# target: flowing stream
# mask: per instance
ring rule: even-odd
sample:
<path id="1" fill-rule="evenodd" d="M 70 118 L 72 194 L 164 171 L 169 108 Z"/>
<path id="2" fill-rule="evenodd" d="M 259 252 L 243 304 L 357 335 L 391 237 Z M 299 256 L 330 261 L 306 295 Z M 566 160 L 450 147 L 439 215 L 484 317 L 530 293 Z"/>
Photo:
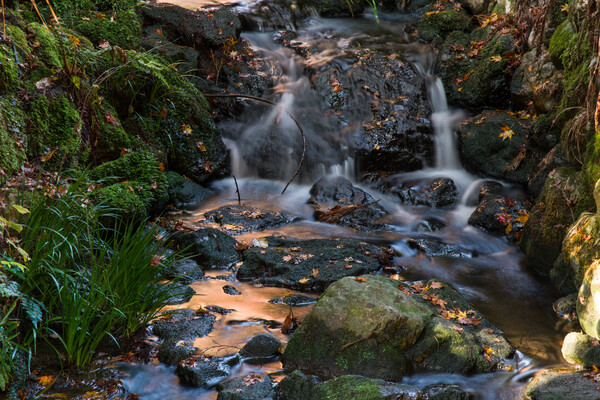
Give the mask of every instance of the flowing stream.
<path id="1" fill-rule="evenodd" d="M 382 14 L 380 25 L 375 24 L 373 16 L 368 14 L 354 20 L 310 18 L 297 28 L 298 36 L 318 49 L 306 62 L 318 65 L 336 65 L 343 71 L 349 61 L 344 50 L 352 43 L 390 54 L 401 53 L 407 56 L 426 79 L 432 114 L 431 118 L 435 133 L 435 160 L 433 165 L 417 171 L 398 175 L 399 179 L 409 182 L 427 178 L 446 177 L 455 181 L 461 201 L 453 208 L 432 208 L 402 205 L 370 186 L 357 184 L 353 160 L 349 159 L 345 140 L 357 132 L 353 114 L 326 115 L 305 71 L 305 67 L 292 52 L 273 41 L 273 30 L 246 33 L 242 36 L 280 66 L 282 72 L 272 94 L 278 102 L 298 118 L 305 129 L 308 143 L 307 166 L 294 184 L 281 196 L 280 191 L 296 166 L 299 138 L 295 125 L 280 109 L 251 105 L 239 119 L 225 122 L 222 127 L 232 154 L 233 170 L 237 177 L 244 204 L 268 210 L 282 211 L 300 218 L 298 222 L 270 230 L 239 235 L 237 240 L 248 243 L 257 236 L 284 235 L 300 238 L 341 237 L 354 238 L 380 245 L 389 245 L 398 252 L 393 262 L 400 277 L 409 280 L 442 278 L 451 282 L 494 324 L 502 330 L 519 351 L 521 359 L 519 371 L 465 376 L 450 374 L 419 374 L 405 378 L 404 382 L 419 387 L 434 383 L 454 383 L 476 394 L 478 399 L 519 399 L 524 385 L 535 369 L 562 361 L 559 344 L 564 334 L 549 304 L 556 296 L 549 286 L 530 273 L 520 250 L 502 238 L 490 235 L 466 223 L 475 208 L 482 179 L 469 174 L 461 166 L 455 140 L 455 127 L 464 117 L 463 112 L 448 109 L 441 81 L 431 74 L 432 58 L 425 47 L 411 43 L 402 34 L 402 26 L 411 16 Z M 282 288 L 257 287 L 237 281 L 231 271 L 209 271 L 205 279 L 191 285 L 198 293 L 191 302 L 175 307 L 196 309 L 201 306 L 216 305 L 236 311 L 217 318 L 214 331 L 194 344 L 206 354 L 222 356 L 235 353 L 253 336 L 259 333 L 269 333 L 283 340 L 287 340 L 272 321 L 282 323 L 290 309 L 284 304 L 272 304 L 267 301 L 291 291 Z M 314 221 L 312 208 L 306 203 L 311 185 L 320 177 L 328 174 L 342 174 L 373 195 L 390 213 L 391 231 L 380 233 L 362 233 L 340 226 Z M 185 388 L 179 385 L 173 366 L 125 366 L 124 387 L 146 399 L 215 399 L 217 391 Z M 231 178 L 213 184 L 216 195 L 185 216 L 186 222 L 197 225 L 205 212 L 237 201 L 236 188 Z M 266 159 L 256 159 L 257 145 L 273 137 L 273 129 L 285 147 L 278 149 L 289 163 L 267 166 L 281 173 L 278 179 L 264 179 Z M 429 257 L 411 248 L 406 242 L 411 239 L 425 237 L 437 239 L 459 250 L 459 257 Z M 257 372 L 275 373 L 282 370 L 279 361 L 260 366 L 242 364 L 235 371 L 235 375 Z M 244 295 L 228 296 L 221 289 L 225 282 L 234 286 Z M 443 228 L 433 232 L 419 229 L 432 221 L 442 222 Z M 171 1 L 191 8 L 208 2 L 189 0 Z M 519 189 L 505 185 L 506 192 L 516 198 L 525 196 Z M 310 311 L 310 305 L 293 309 L 300 320 Z M 248 8 L 252 2 L 241 5 Z"/>

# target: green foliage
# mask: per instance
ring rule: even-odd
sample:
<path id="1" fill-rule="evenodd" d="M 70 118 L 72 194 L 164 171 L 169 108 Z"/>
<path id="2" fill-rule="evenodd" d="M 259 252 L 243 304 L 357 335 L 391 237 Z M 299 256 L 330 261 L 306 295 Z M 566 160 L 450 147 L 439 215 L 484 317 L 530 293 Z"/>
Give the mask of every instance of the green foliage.
<path id="1" fill-rule="evenodd" d="M 73 29 L 86 37 L 95 44 L 105 41 L 113 45 L 128 48 L 138 48 L 142 31 L 142 25 L 140 17 L 133 8 L 128 10 L 117 12 L 114 18 L 99 17 L 98 14 L 90 14 L 87 20 L 79 19 L 73 23 Z"/>
<path id="2" fill-rule="evenodd" d="M 0 90 L 5 90 L 13 88 L 18 84 L 19 77 L 19 73 L 15 59 L 9 47 L 4 44 L 0 44 Z"/>
<path id="3" fill-rule="evenodd" d="M 8 177 L 17 171 L 25 159 L 25 151 L 22 144 L 22 141 L 25 128 L 25 115 L 19 106 L 17 101 L 8 97 L 2 97 L 0 101 L 0 184 L 4 183 Z"/>

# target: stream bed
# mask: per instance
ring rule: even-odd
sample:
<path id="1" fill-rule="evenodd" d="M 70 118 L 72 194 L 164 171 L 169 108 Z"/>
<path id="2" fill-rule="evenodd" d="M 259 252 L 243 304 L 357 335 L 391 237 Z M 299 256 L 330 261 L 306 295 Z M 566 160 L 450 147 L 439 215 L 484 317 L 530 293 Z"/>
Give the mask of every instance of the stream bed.
<path id="1" fill-rule="evenodd" d="M 558 297 L 549 284 L 540 280 L 528 269 L 523 253 L 505 238 L 492 235 L 468 224 L 469 217 L 477 207 L 480 188 L 487 180 L 467 173 L 460 165 L 454 130 L 465 116 L 464 112 L 449 109 L 439 80 L 431 74 L 433 59 L 428 46 L 414 43 L 403 33 L 403 25 L 415 16 L 382 13 L 379 26 L 369 12 L 362 19 L 324 19 L 312 16 L 298 24 L 294 35 L 312 51 L 309 57 L 298 56 L 293 50 L 273 40 L 275 31 L 265 23 L 257 23 L 255 31 L 243 33 L 242 37 L 267 59 L 272 60 L 276 82 L 269 96 L 281 106 L 276 108 L 247 103 L 242 115 L 221 119 L 220 125 L 232 156 L 232 166 L 243 205 L 293 216 L 294 222 L 257 232 L 246 232 L 235 236 L 240 243 L 250 244 L 254 238 L 279 235 L 301 239 L 320 238 L 350 238 L 393 249 L 395 254 L 390 268 L 383 270 L 381 274 L 408 281 L 437 278 L 451 282 L 477 309 L 506 334 L 507 339 L 518 349 L 519 362 L 517 371 L 468 376 L 428 373 L 406 377 L 402 382 L 420 388 L 433 383 L 456 384 L 480 399 L 520 399 L 524 385 L 538 368 L 561 362 L 560 343 L 565 334 L 551 307 L 551 301 Z M 364 48 L 396 63 L 396 55 L 418 72 L 427 85 L 427 101 L 432 113 L 421 116 L 433 129 L 432 154 L 423 151 L 422 168 L 392 176 L 395 181 L 416 188 L 423 182 L 442 177 L 452 179 L 456 187 L 457 201 L 455 205 L 442 207 L 402 204 L 361 171 L 361 163 L 349 157 L 364 124 L 373 121 L 365 116 L 374 107 L 359 92 L 367 86 L 362 75 L 352 68 L 365 59 Z M 226 315 L 218 315 L 212 332 L 194 343 L 202 354 L 224 356 L 234 354 L 256 334 L 268 333 L 285 342 L 288 338 L 279 328 L 290 311 L 289 305 L 268 302 L 298 291 L 257 285 L 236 280 L 233 266 L 226 270 L 207 271 L 205 278 L 190 285 L 197 293 L 191 301 L 171 308 L 188 308 L 194 310 L 212 305 L 234 310 Z M 315 221 L 313 208 L 307 203 L 312 185 L 321 177 L 342 175 L 373 196 L 388 213 L 383 231 L 371 232 Z M 180 385 L 174 367 L 159 365 L 122 365 L 125 390 L 146 399 L 216 399 L 217 391 L 208 389 L 191 389 Z M 237 204 L 236 182 L 230 178 L 212 184 L 214 195 L 180 217 L 189 226 L 208 226 L 203 214 L 223 206 Z M 343 85 L 355 85 L 333 93 L 347 95 L 346 104 L 335 111 L 335 100 L 312 89 L 324 69 L 335 89 L 338 74 L 351 76 Z M 295 168 L 299 158 L 297 129 L 281 107 L 295 115 L 304 129 L 308 146 L 304 167 L 294 183 L 281 195 L 282 190 Z M 262 365 L 241 364 L 233 369 L 232 377 L 253 373 L 268 373 L 279 379 L 284 376 L 280 361 Z M 446 252 L 422 252 L 414 246 L 416 242 L 442 244 Z M 520 188 L 503 183 L 502 191 L 512 199 L 527 198 Z M 384 110 L 404 113 L 410 107 L 400 100 Z M 294 315 L 301 321 L 312 305 L 293 307 Z M 189 8 L 216 2 L 172 1 Z M 222 286 L 233 285 L 242 295 L 234 296 L 223 293 Z M 275 140 L 284 144 L 273 148 L 265 145 Z M 250 10 L 253 1 L 239 6 Z"/>

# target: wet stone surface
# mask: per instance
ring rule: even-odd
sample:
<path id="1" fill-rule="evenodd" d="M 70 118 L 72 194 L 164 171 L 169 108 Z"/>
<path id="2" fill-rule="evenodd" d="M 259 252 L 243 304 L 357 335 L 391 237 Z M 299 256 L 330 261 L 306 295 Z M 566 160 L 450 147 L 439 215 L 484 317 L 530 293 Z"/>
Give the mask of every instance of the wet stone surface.
<path id="1" fill-rule="evenodd" d="M 217 223 L 222 227 L 228 225 L 233 225 L 236 227 L 235 231 L 239 233 L 249 231 L 259 231 L 279 226 L 296 221 L 299 217 L 289 216 L 283 213 L 264 210 L 248 206 L 228 205 L 205 213 L 206 221 Z"/>
<path id="2" fill-rule="evenodd" d="M 193 310 L 187 309 L 177 310 L 177 313 L 170 316 L 164 319 L 160 319 L 153 324 L 152 332 L 163 340 L 193 340 L 199 337 L 203 337 L 213 330 L 213 325 L 215 321 L 215 317 L 210 315 L 196 314 Z"/>
<path id="3" fill-rule="evenodd" d="M 430 207 L 441 207 L 456 205 L 458 195 L 456 186 L 452 180 L 448 178 L 437 178 L 430 181 L 405 181 L 399 177 L 390 177 L 383 180 L 377 187 L 383 192 L 394 195 L 402 204 L 415 205 L 422 205 Z"/>

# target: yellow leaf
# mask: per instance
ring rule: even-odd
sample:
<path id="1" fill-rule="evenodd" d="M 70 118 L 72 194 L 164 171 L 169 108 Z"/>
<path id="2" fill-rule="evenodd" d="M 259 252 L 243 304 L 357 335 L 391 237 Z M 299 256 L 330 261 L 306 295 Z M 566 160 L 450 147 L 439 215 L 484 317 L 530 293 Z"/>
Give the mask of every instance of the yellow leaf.
<path id="1" fill-rule="evenodd" d="M 509 223 L 506 228 L 505 230 L 505 234 L 509 234 L 512 230 L 512 225 L 513 224 Z"/>
<path id="2" fill-rule="evenodd" d="M 502 132 L 497 136 L 501 138 L 502 138 L 503 141 L 508 138 L 510 140 L 511 140 L 513 135 L 515 134 L 513 130 L 512 130 L 507 126 L 502 126 L 501 128 Z"/>
<path id="3" fill-rule="evenodd" d="M 319 272 L 318 268 L 314 268 L 313 267 L 311 276 L 316 279 L 318 277 L 319 273 Z"/>
<path id="4" fill-rule="evenodd" d="M 12 205 L 13 208 L 20 214 L 27 214 L 31 212 L 26 208 L 19 205 Z"/>
<path id="5" fill-rule="evenodd" d="M 374 148 L 375 150 L 379 150 L 380 149 L 380 145 L 376 144 L 375 143 Z"/>
<path id="6" fill-rule="evenodd" d="M 460 92 L 464 89 L 461 87 L 460 87 L 458 88 L 458 92 Z"/>
<path id="7" fill-rule="evenodd" d="M 188 135 L 188 136 L 192 134 L 192 129 L 189 124 L 188 126 L 187 124 L 181 127 L 182 132 L 184 135 Z"/>
<path id="8" fill-rule="evenodd" d="M 199 141 L 197 142 L 196 143 L 196 144 L 199 150 L 203 152 L 206 152 L 207 150 L 204 144 L 202 143 L 204 142 Z"/>
<path id="9" fill-rule="evenodd" d="M 38 381 L 41 386 L 47 386 L 53 381 L 54 377 L 49 375 L 48 376 L 44 376 L 40 377 Z"/>
<path id="10" fill-rule="evenodd" d="M 493 56 L 492 55 L 491 60 L 495 62 L 500 62 L 502 61 L 502 57 L 500 56 Z"/>
<path id="11" fill-rule="evenodd" d="M 561 11 L 564 12 L 568 13 L 569 7 L 568 3 L 561 6 Z"/>
<path id="12" fill-rule="evenodd" d="M 528 221 L 529 217 L 529 214 L 525 213 L 523 215 L 522 213 L 519 217 L 515 218 L 515 221 L 519 222 L 523 224 L 524 224 Z"/>
<path id="13" fill-rule="evenodd" d="M 300 285 L 301 284 L 305 284 L 309 282 L 311 280 L 308 278 L 303 278 L 299 280 Z"/>

